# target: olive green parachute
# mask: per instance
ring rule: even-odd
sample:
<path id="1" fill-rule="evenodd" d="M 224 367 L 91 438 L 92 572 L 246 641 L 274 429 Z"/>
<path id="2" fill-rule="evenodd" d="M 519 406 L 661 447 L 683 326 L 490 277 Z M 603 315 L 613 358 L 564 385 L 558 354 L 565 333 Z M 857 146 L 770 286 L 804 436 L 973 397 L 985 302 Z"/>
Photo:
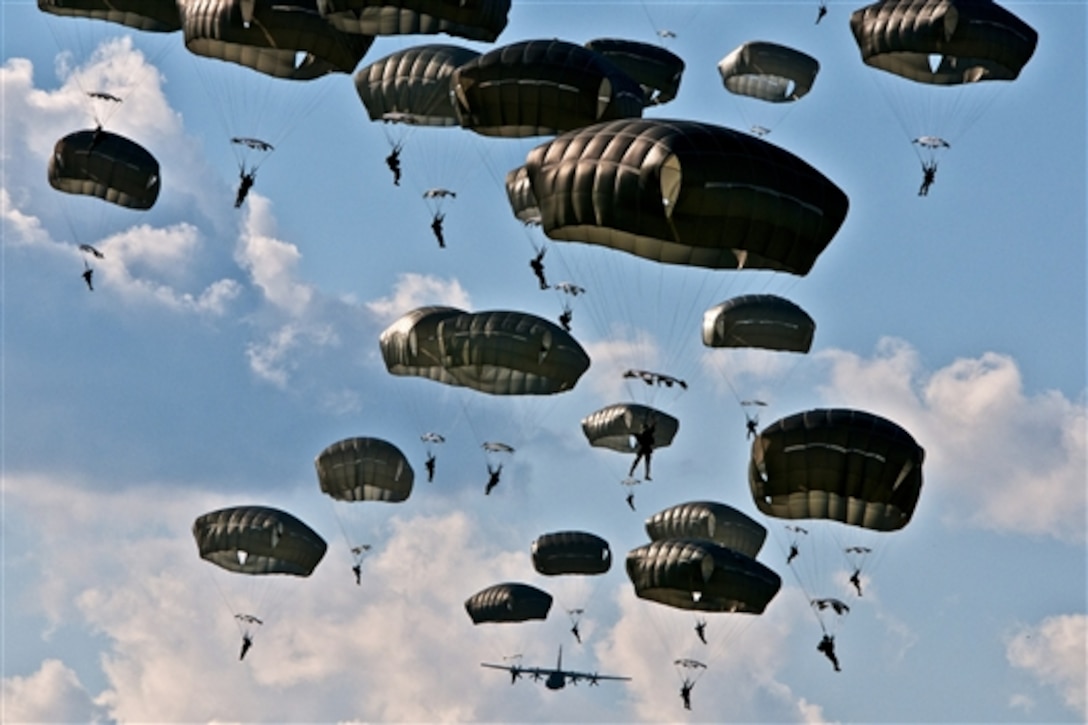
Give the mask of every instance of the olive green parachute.
<path id="1" fill-rule="evenodd" d="M 464 312 L 453 308 L 432 306 L 416 309 L 401 317 L 381 333 L 379 343 L 387 369 L 391 374 L 424 377 L 449 385 L 462 386 L 493 395 L 548 395 L 572 389 L 590 364 L 588 354 L 572 336 L 550 321 L 528 313 L 511 311 Z"/>
<path id="2" fill-rule="evenodd" d="M 1006 9 L 988 0 L 884 0 L 857 10 L 851 14 L 850 25 L 863 60 L 867 65 L 919 83 L 949 85 L 995 80 L 1014 80 L 1032 56 L 1037 43 L 1037 32 Z"/>
<path id="3" fill-rule="evenodd" d="M 609 119 L 640 117 L 644 104 L 644 93 L 638 83 L 603 56 L 582 46 L 555 39 L 524 41 L 492 50 L 456 69 L 451 81 L 456 111 L 463 127 L 487 136 L 520 137 L 557 134 Z"/>
<path id="4" fill-rule="evenodd" d="M 382 439 L 367 437 L 353 437 L 334 443 L 323 450 L 315 459 L 315 463 L 320 489 L 332 498 L 343 501 L 377 501 L 393 503 L 405 501 L 413 490 L 414 472 L 408 460 L 396 446 Z"/>
<path id="5" fill-rule="evenodd" d="M 655 424 L 654 433 L 654 448 L 666 447 L 671 444 L 678 430 L 679 422 L 675 417 L 649 406 L 633 402 L 609 405 L 586 416 L 581 422 L 583 432 L 591 446 L 605 448 L 625 453 L 635 453 L 637 449 L 634 439 L 635 435 L 643 430 L 643 426 L 652 420 Z"/>
<path id="6" fill-rule="evenodd" d="M 611 38 L 602 38 L 589 41 L 584 45 L 589 49 L 601 54 L 642 86 L 645 105 L 659 105 L 676 98 L 686 64 L 681 58 L 663 47 L 631 40 Z"/>
<path id="7" fill-rule="evenodd" d="M 778 574 L 752 558 L 707 540 L 687 539 L 662 539 L 629 551 L 626 562 L 627 573 L 638 597 L 684 610 L 761 614 L 780 588 L 781 580 Z"/>
<path id="8" fill-rule="evenodd" d="M 924 451 L 907 431 L 888 420 L 867 412 L 845 409 L 817 409 L 788 416 L 766 427 L 753 441 L 749 469 L 749 483 L 754 504 L 765 514 L 783 519 L 826 519 L 877 531 L 891 531 L 903 528 L 910 520 L 921 492 Z"/>
<path id="9" fill-rule="evenodd" d="M 512 623 L 546 619 L 552 603 L 552 596 L 545 591 L 528 584 L 508 582 L 494 585 L 486 588 L 468 598 L 465 602 L 465 608 L 474 624 L 489 623 Z"/>
<path id="10" fill-rule="evenodd" d="M 477 51 L 452 45 L 431 44 L 411 47 L 389 55 L 362 68 L 355 74 L 356 90 L 371 119 L 431 126 L 455 126 L 459 123 L 450 96 L 450 77 L 457 67 L 479 56 Z"/>
<path id="11" fill-rule="evenodd" d="M 511 0 L 459 0 L 455 3 L 448 0 L 317 0 L 317 6 L 326 19 L 335 27 L 344 32 L 368 35 L 433 34 L 443 33 L 478 41 L 494 42 L 507 24 Z"/>
<path id="12" fill-rule="evenodd" d="M 161 184 L 159 163 L 144 147 L 122 136 L 101 129 L 77 131 L 66 136 L 56 143 L 48 164 L 48 181 L 53 188 L 66 193 L 97 197 L 123 207 L 139 210 L 151 209 L 157 199 Z"/>
<path id="13" fill-rule="evenodd" d="M 608 541 L 594 534 L 580 531 L 563 531 L 543 534 L 531 544 L 531 552 L 534 569 L 545 576 L 568 575 L 596 575 L 605 573 L 610 569 L 612 556 Z"/>
<path id="14" fill-rule="evenodd" d="M 804 310 L 794 303 L 781 297 L 768 294 L 753 294 L 735 297 L 708 309 L 704 314 L 702 329 L 703 344 L 709 347 L 722 348 L 755 348 L 791 352 L 806 353 L 810 350 L 815 330 L 815 322 Z"/>
<path id="15" fill-rule="evenodd" d="M 708 540 L 752 558 L 756 557 L 762 547 L 767 535 L 765 527 L 738 510 L 723 503 L 708 501 L 693 501 L 675 505 L 658 512 L 646 520 L 645 529 L 651 541 L 667 539 L 699 539 Z"/>
<path id="16" fill-rule="evenodd" d="M 743 44 L 724 57 L 718 64 L 718 69 L 726 89 L 732 93 L 774 103 L 792 102 L 798 100 L 810 91 L 819 70 L 819 64 L 816 59 L 798 50 L 768 42 L 754 41 Z"/>
<path id="17" fill-rule="evenodd" d="M 515 216 L 518 220 L 527 225 L 539 225 L 541 221 L 539 206 L 533 192 L 527 168 L 523 165 L 508 172 L 505 177 L 505 184 L 508 200 Z"/>
<path id="18" fill-rule="evenodd" d="M 318 12 L 313 0 L 288 2 L 280 0 L 178 0 L 186 46 L 192 53 L 238 64 L 277 78 L 307 80 L 333 72 L 352 73 L 373 42 L 373 36 L 344 33 L 334 28 Z"/>
<path id="19" fill-rule="evenodd" d="M 525 161 L 532 189 L 540 209 L 543 230 L 549 238 L 605 246 L 658 262 L 713 268 L 756 268 L 806 275 L 845 220 L 849 200 L 837 186 L 803 160 L 778 147 L 738 131 L 701 122 L 680 120 L 630 119 L 597 124 L 561 135 L 533 149 Z"/>
<path id="20" fill-rule="evenodd" d="M 254 575 L 281 574 L 305 577 L 311 574 L 326 552 L 327 545 L 320 535 L 294 516 L 286 512 L 262 506 L 241 506 L 218 510 L 199 516 L 194 522 L 192 530 L 201 558 L 231 572 Z"/>
<path id="21" fill-rule="evenodd" d="M 102 20 L 123 25 L 139 30 L 153 32 L 173 32 L 181 29 L 181 24 L 177 0 L 38 0 L 38 7 L 41 11 L 59 16 Z"/>

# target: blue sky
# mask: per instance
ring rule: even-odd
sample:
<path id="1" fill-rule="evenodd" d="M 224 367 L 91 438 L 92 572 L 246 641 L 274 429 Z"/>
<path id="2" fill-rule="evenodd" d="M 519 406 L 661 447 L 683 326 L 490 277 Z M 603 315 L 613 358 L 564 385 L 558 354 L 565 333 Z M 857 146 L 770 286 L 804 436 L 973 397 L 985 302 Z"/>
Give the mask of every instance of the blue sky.
<path id="1" fill-rule="evenodd" d="M 384 127 L 370 123 L 347 76 L 285 87 L 187 53 L 178 34 L 160 37 L 44 16 L 32 2 L 2 3 L 2 396 L 0 452 L 3 480 L 2 713 L 4 721 L 962 721 L 1084 721 L 1086 706 L 1086 218 L 1086 7 L 1078 2 L 1004 2 L 1039 33 L 1038 49 L 1016 82 L 1003 85 L 945 153 L 931 195 L 919 198 L 920 163 L 876 72 L 862 64 L 847 23 L 856 3 L 839 3 L 815 26 L 816 3 L 516 2 L 498 45 L 539 36 L 581 42 L 608 35 L 652 42 L 661 26 L 677 32 L 668 46 L 688 63 L 677 100 L 645 114 L 744 128 L 768 110 L 744 105 L 722 88 L 715 64 L 736 46 L 757 38 L 799 48 L 822 62 L 813 90 L 776 123 L 767 139 L 807 160 L 849 194 L 851 207 L 844 225 L 808 276 L 660 271 L 572 245 L 548 242 L 548 277 L 588 282 L 574 309 L 574 328 L 594 362 L 575 390 L 545 401 L 502 401 L 387 375 L 378 352 L 377 335 L 399 314 L 423 304 L 522 309 L 554 320 L 561 300 L 538 289 L 527 262 L 544 237 L 512 218 L 500 180 L 539 140 L 492 142 L 458 129 L 407 134 L 402 187 L 390 183 Z M 756 512 L 745 481 L 748 448 L 736 390 L 767 397 L 762 423 L 815 407 L 862 408 L 900 423 L 926 448 L 925 485 L 911 525 L 882 539 L 861 600 L 852 596 L 845 567 L 830 556 L 827 587 L 854 607 L 838 631 L 839 674 L 815 650 L 820 627 L 786 562 L 783 525 Z M 783 576 L 783 588 L 762 617 L 710 623 L 719 639 L 687 712 L 681 707 L 672 645 L 688 631 L 634 597 L 621 562 L 644 539 L 643 519 L 667 505 L 698 498 L 725 501 L 765 524 L 771 533 L 759 559 Z M 286 508 L 320 531 L 331 548 L 310 579 L 282 581 L 250 656 L 237 662 L 238 633 L 223 597 L 246 594 L 197 556 L 189 527 L 205 510 L 249 503 Z M 106 126 L 148 147 L 162 164 L 163 191 L 153 210 L 135 214 L 63 195 L 47 186 L 44 169 L 56 138 L 93 124 L 83 90 L 90 87 L 126 97 Z M 654 456 L 654 481 L 636 488 L 636 513 L 624 504 L 627 457 L 589 449 L 579 429 L 580 417 L 609 403 L 647 397 L 618 378 L 616 364 L 632 356 L 689 380 L 687 394 L 658 394 L 652 402 L 682 420 L 676 443 Z M 816 343 L 808 356 L 732 355 L 703 349 L 697 338 L 701 309 L 752 290 L 782 293 L 817 319 Z M 417 469 L 416 489 L 404 505 L 340 512 L 318 491 L 312 460 L 326 445 L 349 436 L 377 436 L 397 444 Z M 506 628 L 471 625 L 462 602 L 481 587 L 503 580 L 525 581 L 587 603 L 580 647 L 559 605 L 545 623 Z M 528 547 L 539 534 L 560 529 L 590 530 L 609 540 L 617 564 L 596 583 L 554 582 L 533 572 Z M 477 666 L 517 652 L 527 665 L 550 665 L 561 643 L 567 667 L 632 676 L 634 681 L 553 693 Z M 237 169 L 227 138 L 268 133 L 278 140 L 242 210 L 232 208 Z M 485 499 L 486 459 L 478 445 L 494 438 L 514 444 L 501 487 Z M 458 191 L 446 208 L 447 249 L 437 249 L 422 191 L 433 185 Z M 341 525 L 375 542 L 356 588 Z M 435 483 L 424 481 L 422 431 L 446 434 Z M 103 249 L 92 294 L 82 282 L 81 242 Z M 434 37 L 378 38 L 364 63 Z M 695 314 L 689 323 L 671 323 L 650 291 Z M 265 86 L 270 110 L 257 116 L 250 86 Z"/>

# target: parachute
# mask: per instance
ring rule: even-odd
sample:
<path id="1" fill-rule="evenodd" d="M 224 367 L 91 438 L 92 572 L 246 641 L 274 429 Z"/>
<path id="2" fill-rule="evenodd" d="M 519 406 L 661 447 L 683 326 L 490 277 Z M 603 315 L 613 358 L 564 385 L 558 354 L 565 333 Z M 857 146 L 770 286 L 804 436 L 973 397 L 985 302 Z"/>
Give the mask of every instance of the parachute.
<path id="1" fill-rule="evenodd" d="M 484 42 L 494 42 L 507 24 L 511 0 L 481 0 L 454 2 L 447 0 L 317 0 L 317 6 L 322 15 L 335 27 L 344 32 L 368 35 L 431 34 L 443 33 Z"/>
<path id="2" fill-rule="evenodd" d="M 505 185 L 508 200 L 515 217 L 524 224 L 537 226 L 541 224 L 540 210 L 529 178 L 527 169 L 523 164 L 508 172 L 505 177 Z"/>
<path id="3" fill-rule="evenodd" d="M 66 136 L 56 143 L 48 164 L 48 179 L 52 187 L 65 193 L 97 197 L 122 207 L 140 210 L 150 209 L 157 199 L 161 184 L 159 163 L 143 146 L 119 135 L 98 129 L 77 131 Z"/>
<path id="4" fill-rule="evenodd" d="M 583 432 L 591 446 L 609 449 L 623 453 L 635 453 L 634 435 L 639 432 L 647 421 L 652 420 L 656 423 L 654 449 L 669 446 L 678 431 L 679 425 L 678 419 L 664 412 L 651 407 L 637 403 L 617 403 L 603 408 L 587 415 L 581 422 Z"/>
<path id="5" fill-rule="evenodd" d="M 795 49 L 769 42 L 754 41 L 743 44 L 721 59 L 717 67 L 725 88 L 731 93 L 746 125 L 756 136 L 763 136 L 781 124 L 793 103 L 807 94 L 811 89 L 819 70 L 819 63 L 815 58 Z"/>
<path id="6" fill-rule="evenodd" d="M 685 63 L 680 57 L 663 47 L 630 40 L 610 38 L 602 38 L 589 41 L 584 46 L 605 57 L 642 86 L 645 105 L 661 105 L 675 98 L 679 90 Z"/>
<path id="7" fill-rule="evenodd" d="M 526 165 L 532 191 L 540 209 L 543 229 L 549 238 L 606 246 L 657 262 L 715 268 L 771 269 L 804 276 L 844 222 L 848 206 L 847 195 L 814 168 L 786 151 L 731 129 L 694 121 L 637 119 L 601 123 L 564 134 L 531 150 Z"/>
<path id="8" fill-rule="evenodd" d="M 541 535 L 532 543 L 531 550 L 533 565 L 537 572 L 546 576 L 569 575 L 596 575 L 606 573 L 611 567 L 611 553 L 608 543 L 603 538 L 587 532 L 575 531 L 560 531 Z"/>
<path id="9" fill-rule="evenodd" d="M 796 304 L 778 296 L 767 294 L 754 294 L 736 297 L 716 305 L 705 312 L 702 327 L 702 339 L 705 346 L 717 348 L 728 348 L 739 347 L 805 353 L 810 349 L 815 330 L 815 321 Z"/>
<path id="10" fill-rule="evenodd" d="M 484 136 L 523 137 L 556 134 L 606 120 L 641 116 L 645 95 L 640 85 L 603 56 L 585 47 L 555 39 L 525 41 L 494 49 L 457 68 L 451 77 L 451 88 L 460 125 Z"/>
<path id="11" fill-rule="evenodd" d="M 661 539 L 629 551 L 626 562 L 627 571 L 637 597 L 680 609 L 707 612 L 728 612 L 761 614 L 777 593 L 781 585 L 780 577 L 767 567 L 751 558 L 711 541 L 696 539 Z"/>
<path id="12" fill-rule="evenodd" d="M 102 20 L 123 25 L 138 30 L 153 32 L 173 32 L 181 29 L 178 4 L 177 0 L 38 0 L 38 7 L 41 11 L 58 16 Z"/>
<path id="13" fill-rule="evenodd" d="M 356 90 L 371 120 L 381 120 L 416 125 L 439 126 L 457 126 L 458 121 L 450 96 L 449 80 L 455 69 L 479 56 L 477 51 L 452 45 L 430 44 L 411 47 L 386 56 L 358 70 L 354 77 Z"/>
<path id="14" fill-rule="evenodd" d="M 315 531 L 291 514 L 277 509 L 261 506 L 239 506 L 210 512 L 199 516 L 194 522 L 192 530 L 201 558 L 227 571 L 251 575 L 279 574 L 306 577 L 311 574 L 326 552 L 327 544 Z"/>
<path id="15" fill-rule="evenodd" d="M 494 585 L 486 588 L 469 597 L 465 602 L 465 609 L 474 624 L 491 623 L 513 623 L 546 619 L 552 603 L 552 596 L 546 592 L 529 584 L 508 582 Z"/>
<path id="16" fill-rule="evenodd" d="M 238 64 L 277 78 L 300 80 L 313 79 L 332 72 L 352 73 L 373 42 L 373 37 L 339 32 L 323 18 L 312 1 L 285 2 L 266 0 L 247 2 L 240 0 L 179 0 L 178 4 L 186 47 L 194 54 Z"/>
<path id="17" fill-rule="evenodd" d="M 315 462 L 320 488 L 326 495 L 341 501 L 377 501 L 394 503 L 406 500 L 412 491 L 414 473 L 408 461 L 397 447 L 381 439 L 365 437 L 347 438 L 331 445 L 317 455 Z"/>
<path id="18" fill-rule="evenodd" d="M 395 375 L 411 375 L 429 378 L 449 385 L 462 386 L 493 395 L 549 395 L 572 389 L 590 363 L 588 355 L 575 339 L 553 323 L 528 313 L 509 311 L 494 311 L 471 313 L 447 307 L 422 307 L 407 313 L 383 331 L 380 337 L 380 347 L 388 371 Z"/>
<path id="19" fill-rule="evenodd" d="M 907 431 L 888 420 L 867 412 L 845 409 L 823 409 L 799 413 L 782 419 L 764 429 L 752 443 L 749 480 L 753 502 L 766 515 L 788 519 L 828 519 L 859 527 L 887 532 L 902 529 L 910 520 L 921 492 L 924 452 Z"/>
<path id="20" fill-rule="evenodd" d="M 652 541 L 667 539 L 700 539 L 710 541 L 752 558 L 756 557 L 763 545 L 767 532 L 763 526 L 738 510 L 723 503 L 708 501 L 694 501 L 674 505 L 658 512 L 645 521 L 646 533 Z"/>

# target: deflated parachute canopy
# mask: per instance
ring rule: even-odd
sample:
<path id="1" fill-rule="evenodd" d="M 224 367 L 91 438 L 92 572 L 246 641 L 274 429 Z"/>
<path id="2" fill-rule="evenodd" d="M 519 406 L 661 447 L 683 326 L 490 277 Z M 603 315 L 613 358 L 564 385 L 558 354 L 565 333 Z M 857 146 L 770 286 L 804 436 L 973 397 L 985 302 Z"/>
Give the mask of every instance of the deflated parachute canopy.
<path id="1" fill-rule="evenodd" d="M 638 597 L 680 609 L 699 611 L 761 614 L 780 588 L 782 580 L 774 571 L 749 557 L 710 541 L 691 539 L 663 539 L 629 551 L 626 562 L 627 573 Z"/>
<path id="2" fill-rule="evenodd" d="M 309 576 L 325 554 L 328 545 L 316 532 L 291 514 L 272 508 L 260 506 L 241 506 L 218 510 L 199 516 L 194 522 L 192 530 L 201 558 L 229 571 L 250 575 L 283 574 L 304 577 Z"/>
<path id="3" fill-rule="evenodd" d="M 652 541 L 667 539 L 697 539 L 708 540 L 753 558 L 759 553 L 767 534 L 765 527 L 738 510 L 723 503 L 708 501 L 693 501 L 675 505 L 658 512 L 645 521 L 646 532 Z"/>
<path id="4" fill-rule="evenodd" d="M 594 575 L 606 573 L 611 567 L 611 551 L 607 541 L 592 533 L 577 531 L 560 531 L 541 535 L 530 545 L 534 569 L 539 573 L 548 576 L 575 574 L 586 575 Z"/>
<path id="5" fill-rule="evenodd" d="M 704 313 L 702 332 L 703 344 L 709 347 L 724 348 L 754 348 L 803 353 L 807 353 L 811 347 L 815 329 L 815 322 L 806 312 L 793 302 L 777 296 L 768 294 L 753 294 L 735 297 L 709 309 Z"/>
<path id="6" fill-rule="evenodd" d="M 355 88 L 371 120 L 393 121 L 416 125 L 441 126 L 455 126 L 459 124 L 450 96 L 450 79 L 455 69 L 481 55 L 476 51 L 452 45 L 431 44 L 411 47 L 384 57 L 360 69 L 355 75 Z"/>
<path id="7" fill-rule="evenodd" d="M 235 63 L 278 78 L 301 80 L 313 79 L 332 72 L 352 73 L 373 42 L 373 36 L 344 33 L 336 29 L 318 13 L 314 0 L 178 0 L 186 47 L 195 54 Z"/>
<path id="8" fill-rule="evenodd" d="M 442 33 L 485 42 L 495 42 L 507 23 L 512 0 L 316 0 L 319 10 L 333 26 L 345 32 L 369 35 L 429 34 Z"/>
<path id="9" fill-rule="evenodd" d="M 483 135 L 507 137 L 525 137 L 560 133 L 609 119 L 640 117 L 644 104 L 644 93 L 638 83 L 603 56 L 585 47 L 556 39 L 524 41 L 492 50 L 456 69 L 451 82 L 456 111 L 462 126 Z"/>
<path id="10" fill-rule="evenodd" d="M 500 583 L 484 589 L 465 600 L 465 608 L 474 624 L 489 623 L 511 623 L 546 619 L 552 603 L 552 596 L 546 592 L 531 585 L 520 583 Z"/>
<path id="11" fill-rule="evenodd" d="M 610 38 L 590 40 L 585 46 L 605 57 L 642 86 L 646 105 L 659 105 L 676 98 L 686 64 L 681 58 L 663 47 L 630 40 Z"/>
<path id="12" fill-rule="evenodd" d="M 44 12 L 59 16 L 102 20 L 127 26 L 139 30 L 154 32 L 172 32 L 182 29 L 177 0 L 38 0 L 38 8 Z"/>
<path id="13" fill-rule="evenodd" d="M 124 137 L 100 129 L 78 131 L 64 137 L 56 143 L 48 164 L 48 179 L 51 186 L 60 191 L 72 194 L 93 196 L 123 207 L 140 210 L 150 209 L 157 199 L 161 184 L 159 165 L 156 159 L 140 145 Z"/>
<path id="14" fill-rule="evenodd" d="M 924 451 L 907 431 L 888 420 L 867 412 L 845 409 L 817 409 L 786 417 L 765 428 L 753 441 L 749 469 L 749 483 L 754 504 L 765 514 L 786 519 L 826 519 L 877 531 L 891 531 L 903 528 L 910 520 L 921 492 Z"/>
<path id="15" fill-rule="evenodd" d="M 809 92 L 819 70 L 819 64 L 816 59 L 800 51 L 769 42 L 753 41 L 740 46 L 722 59 L 718 64 L 718 69 L 726 89 L 732 93 L 774 103 L 790 102 L 798 100 Z"/>
<path id="16" fill-rule="evenodd" d="M 680 120 L 630 119 L 597 124 L 563 134 L 531 150 L 525 163 L 545 234 L 552 239 L 582 242 L 609 247 L 657 262 L 713 268 L 751 268 L 776 270 L 804 276 L 845 220 L 849 200 L 837 186 L 803 160 L 778 147 L 738 131 L 701 122 Z"/>
<path id="17" fill-rule="evenodd" d="M 314 460 L 321 491 L 335 499 L 345 501 L 377 501 L 394 503 L 406 500 L 413 489 L 414 473 L 409 461 L 396 446 L 382 439 L 367 437 L 356 437 L 343 440 L 328 446 Z"/>
<path id="18" fill-rule="evenodd" d="M 675 417 L 649 406 L 637 403 L 619 403 L 607 406 L 588 415 L 581 422 L 583 432 L 591 446 L 606 448 L 624 453 L 634 453 L 638 449 L 633 437 L 649 423 L 654 422 L 654 448 L 666 447 L 671 444 L 678 430 L 679 422 Z"/>
<path id="19" fill-rule="evenodd" d="M 988 0 L 883 0 L 855 11 L 850 17 L 850 25 L 864 62 L 872 67 L 921 83 L 943 85 L 970 83 L 988 80 L 1014 80 L 1032 56 L 1037 43 L 1037 32 L 1006 9 Z"/>
<path id="20" fill-rule="evenodd" d="M 470 313 L 446 307 L 423 307 L 408 313 L 382 332 L 379 342 L 387 369 L 393 374 L 426 377 L 449 385 L 462 386 L 493 395 L 548 395 L 572 389 L 590 364 L 588 354 L 572 336 L 553 323 L 529 313 L 510 311 L 491 311 Z"/>

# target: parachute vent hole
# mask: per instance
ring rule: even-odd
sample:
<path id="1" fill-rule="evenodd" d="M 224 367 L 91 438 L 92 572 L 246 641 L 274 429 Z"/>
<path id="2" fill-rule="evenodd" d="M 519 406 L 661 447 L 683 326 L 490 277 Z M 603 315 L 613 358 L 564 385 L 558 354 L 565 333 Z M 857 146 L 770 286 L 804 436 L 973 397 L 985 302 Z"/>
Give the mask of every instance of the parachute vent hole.
<path id="1" fill-rule="evenodd" d="M 239 565 L 243 566 L 246 564 L 248 557 L 248 552 L 242 550 L 238 550 L 236 555 Z"/>
<path id="2" fill-rule="evenodd" d="M 932 73 L 936 74 L 941 66 L 943 59 L 943 55 L 939 54 L 930 54 L 928 57 L 928 61 L 929 67 Z"/>

